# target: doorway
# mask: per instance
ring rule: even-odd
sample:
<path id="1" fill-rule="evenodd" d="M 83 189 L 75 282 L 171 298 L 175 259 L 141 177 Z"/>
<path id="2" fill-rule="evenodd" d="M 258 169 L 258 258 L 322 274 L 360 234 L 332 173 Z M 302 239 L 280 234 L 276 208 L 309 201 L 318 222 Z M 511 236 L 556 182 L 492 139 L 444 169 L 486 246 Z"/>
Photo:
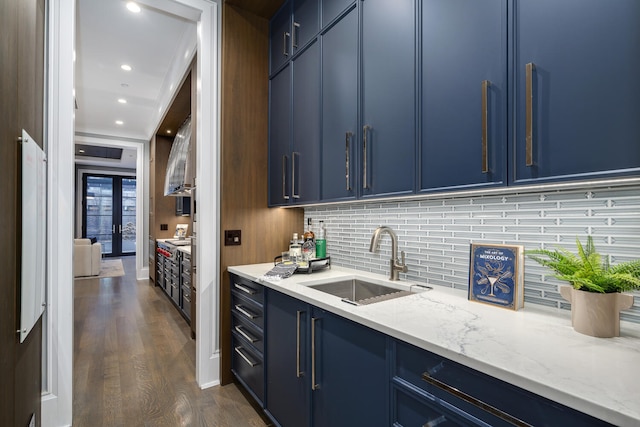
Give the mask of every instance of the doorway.
<path id="1" fill-rule="evenodd" d="M 112 257 L 136 254 L 136 178 L 132 176 L 104 175 L 96 174 L 84 174 L 83 179 L 83 195 L 82 236 L 86 238 L 96 238 L 102 245 L 102 252 L 105 257 Z"/>

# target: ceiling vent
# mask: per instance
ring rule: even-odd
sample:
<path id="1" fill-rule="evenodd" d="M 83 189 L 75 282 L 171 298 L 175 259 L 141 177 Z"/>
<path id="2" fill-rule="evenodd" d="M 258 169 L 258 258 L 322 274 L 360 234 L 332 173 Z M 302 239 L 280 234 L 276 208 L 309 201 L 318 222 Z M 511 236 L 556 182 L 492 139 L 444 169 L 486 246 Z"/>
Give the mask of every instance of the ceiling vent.
<path id="1" fill-rule="evenodd" d="M 123 151 L 123 149 L 121 148 L 104 147 L 79 144 L 75 144 L 75 155 L 78 156 L 99 158 L 106 159 L 110 159 L 121 160 Z"/>

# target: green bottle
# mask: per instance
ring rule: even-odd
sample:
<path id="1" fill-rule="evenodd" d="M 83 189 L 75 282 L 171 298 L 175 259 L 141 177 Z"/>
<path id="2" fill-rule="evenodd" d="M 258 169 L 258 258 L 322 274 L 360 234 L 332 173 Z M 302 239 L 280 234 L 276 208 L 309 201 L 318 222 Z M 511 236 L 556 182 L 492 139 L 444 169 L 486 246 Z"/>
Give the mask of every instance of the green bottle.
<path id="1" fill-rule="evenodd" d="M 316 254 L 316 258 L 326 258 L 326 229 L 323 221 L 319 221 L 320 225 L 319 226 L 319 231 L 318 235 L 316 239 L 316 248 L 315 246 Z"/>

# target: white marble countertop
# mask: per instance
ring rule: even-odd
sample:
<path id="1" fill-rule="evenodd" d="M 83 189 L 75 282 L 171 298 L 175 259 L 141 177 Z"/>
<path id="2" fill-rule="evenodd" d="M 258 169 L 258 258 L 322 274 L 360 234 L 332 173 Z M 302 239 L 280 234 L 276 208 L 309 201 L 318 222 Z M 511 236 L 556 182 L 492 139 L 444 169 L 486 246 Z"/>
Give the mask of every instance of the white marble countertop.
<path id="1" fill-rule="evenodd" d="M 629 322 L 621 322 L 621 337 L 604 339 L 591 337 L 574 332 L 568 311 L 528 305 L 518 312 L 468 301 L 466 292 L 435 286 L 433 290 L 369 305 L 355 306 L 342 302 L 338 297 L 307 287 L 309 284 L 343 276 L 359 276 L 387 282 L 387 286 L 402 287 L 416 283 L 407 281 L 388 282 L 385 276 L 337 267 L 308 274 L 296 274 L 287 279 L 265 281 L 263 275 L 272 268 L 273 263 L 228 267 L 229 271 L 382 332 L 580 411 L 620 426 L 640 426 L 640 326 Z"/>

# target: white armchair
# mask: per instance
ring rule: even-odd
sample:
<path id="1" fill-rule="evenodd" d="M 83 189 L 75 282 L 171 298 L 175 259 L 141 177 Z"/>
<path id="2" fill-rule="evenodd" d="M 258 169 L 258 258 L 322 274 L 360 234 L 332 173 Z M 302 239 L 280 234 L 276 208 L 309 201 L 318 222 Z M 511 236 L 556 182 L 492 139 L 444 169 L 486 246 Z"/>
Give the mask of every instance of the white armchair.
<path id="1" fill-rule="evenodd" d="M 74 253 L 73 257 L 74 273 L 74 277 L 89 276 L 96 276 L 100 274 L 101 254 L 101 243 L 91 243 L 91 239 L 74 239 Z"/>

